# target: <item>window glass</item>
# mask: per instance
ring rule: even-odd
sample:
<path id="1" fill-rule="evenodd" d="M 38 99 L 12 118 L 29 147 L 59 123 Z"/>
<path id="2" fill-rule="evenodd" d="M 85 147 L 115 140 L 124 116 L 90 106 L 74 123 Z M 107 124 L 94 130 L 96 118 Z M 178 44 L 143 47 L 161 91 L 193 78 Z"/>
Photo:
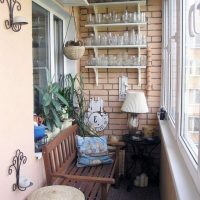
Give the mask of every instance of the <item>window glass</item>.
<path id="1" fill-rule="evenodd" d="M 199 9 L 200 5 L 194 4 L 199 1 L 191 0 L 183 0 L 183 43 L 183 66 L 182 89 L 182 123 L 183 127 L 182 128 L 181 135 L 187 146 L 190 151 L 197 162 L 198 154 L 198 149 L 200 129 L 200 47 L 200 14 Z"/>
<path id="2" fill-rule="evenodd" d="M 177 82 L 177 49 L 176 36 L 177 26 L 176 7 L 176 0 L 174 0 L 169 2 L 170 6 L 169 13 L 170 11 L 170 16 L 169 14 L 170 20 L 170 67 L 169 65 L 170 73 L 170 85 L 169 106 L 169 116 L 170 116 L 173 123 L 174 124 L 175 124 L 176 112 L 176 106 Z"/>
<path id="3" fill-rule="evenodd" d="M 46 68 L 50 69 L 49 38 L 49 12 L 37 4 L 33 2 L 32 5 L 32 40 L 33 60 L 33 75 L 34 85 L 41 86 L 41 87 L 46 86 L 46 73 L 45 68 Z M 36 91 L 34 91 L 34 113 L 38 113 L 40 109 L 39 106 L 41 99 L 39 93 Z"/>
<path id="4" fill-rule="evenodd" d="M 61 19 L 54 15 L 54 69 L 57 81 L 59 80 L 60 76 L 62 76 L 64 73 L 64 64 L 63 47 L 63 21 Z"/>

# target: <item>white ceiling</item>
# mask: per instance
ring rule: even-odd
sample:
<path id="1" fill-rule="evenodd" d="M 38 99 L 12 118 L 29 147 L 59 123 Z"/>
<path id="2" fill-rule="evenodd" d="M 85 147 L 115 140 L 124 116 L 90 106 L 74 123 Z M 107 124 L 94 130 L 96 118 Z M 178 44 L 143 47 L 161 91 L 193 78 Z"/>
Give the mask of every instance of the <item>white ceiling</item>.
<path id="1" fill-rule="evenodd" d="M 71 6 L 84 6 L 88 5 L 88 4 L 87 0 L 56 0 L 63 5 L 67 5 L 66 6 L 68 5 Z"/>

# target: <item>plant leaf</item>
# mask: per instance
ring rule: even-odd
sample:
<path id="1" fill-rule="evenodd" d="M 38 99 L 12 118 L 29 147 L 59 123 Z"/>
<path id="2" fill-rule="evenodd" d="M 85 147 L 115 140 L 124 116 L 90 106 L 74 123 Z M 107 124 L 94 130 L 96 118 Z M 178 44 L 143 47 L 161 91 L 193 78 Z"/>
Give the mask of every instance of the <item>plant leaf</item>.
<path id="1" fill-rule="evenodd" d="M 47 107 L 43 106 L 43 110 L 46 117 L 47 116 L 49 115 L 49 107 Z"/>
<path id="2" fill-rule="evenodd" d="M 47 92 L 46 92 L 43 97 L 42 100 L 42 101 L 43 106 L 47 106 L 50 105 L 51 101 L 51 97 L 49 93 Z"/>
<path id="3" fill-rule="evenodd" d="M 47 118 L 46 121 L 46 125 L 49 130 L 52 131 L 53 129 L 49 120 Z"/>
<path id="4" fill-rule="evenodd" d="M 59 84 L 58 83 L 54 83 L 51 85 L 50 92 L 54 93 L 58 92 L 59 88 Z"/>
<path id="5" fill-rule="evenodd" d="M 54 99 L 52 101 L 53 106 L 55 107 L 56 111 L 61 111 L 62 108 L 60 103 Z"/>
<path id="6" fill-rule="evenodd" d="M 61 128 L 61 122 L 59 117 L 57 113 L 54 108 L 51 108 L 51 109 L 54 119 L 53 119 L 56 126 L 56 127 Z"/>
<path id="7" fill-rule="evenodd" d="M 68 103 L 64 97 L 58 93 L 55 94 L 60 101 L 67 106 L 68 106 Z"/>

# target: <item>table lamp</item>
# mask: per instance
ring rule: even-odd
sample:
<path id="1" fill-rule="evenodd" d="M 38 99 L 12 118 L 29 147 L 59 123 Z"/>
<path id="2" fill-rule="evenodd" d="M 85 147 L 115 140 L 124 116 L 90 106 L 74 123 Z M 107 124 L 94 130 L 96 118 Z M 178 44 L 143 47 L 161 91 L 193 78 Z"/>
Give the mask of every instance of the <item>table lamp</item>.
<path id="1" fill-rule="evenodd" d="M 129 120 L 129 129 L 131 129 L 136 133 L 139 124 L 137 116 L 141 113 L 148 113 L 148 109 L 147 102 L 145 96 L 143 92 L 138 92 L 128 91 L 126 98 L 122 106 L 121 110 L 125 112 L 131 113 L 131 118 Z"/>

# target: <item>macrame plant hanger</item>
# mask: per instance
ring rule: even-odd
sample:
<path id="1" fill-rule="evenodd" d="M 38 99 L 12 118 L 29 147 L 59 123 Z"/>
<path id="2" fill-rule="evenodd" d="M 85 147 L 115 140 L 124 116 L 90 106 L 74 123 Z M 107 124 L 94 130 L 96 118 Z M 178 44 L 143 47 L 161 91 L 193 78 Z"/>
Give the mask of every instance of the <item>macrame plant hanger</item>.
<path id="1" fill-rule="evenodd" d="M 77 60 L 81 58 L 84 55 L 85 49 L 84 45 L 83 47 L 83 42 L 79 40 L 77 41 L 75 41 L 76 40 L 77 32 L 77 27 L 75 18 L 74 13 L 74 9 L 72 6 L 72 10 L 70 16 L 69 22 L 68 22 L 66 34 L 64 39 L 63 48 L 64 55 L 69 59 L 72 60 Z M 65 41 L 67 40 L 67 33 L 68 33 L 71 20 L 72 16 L 74 19 L 75 29 L 74 41 Z"/>

